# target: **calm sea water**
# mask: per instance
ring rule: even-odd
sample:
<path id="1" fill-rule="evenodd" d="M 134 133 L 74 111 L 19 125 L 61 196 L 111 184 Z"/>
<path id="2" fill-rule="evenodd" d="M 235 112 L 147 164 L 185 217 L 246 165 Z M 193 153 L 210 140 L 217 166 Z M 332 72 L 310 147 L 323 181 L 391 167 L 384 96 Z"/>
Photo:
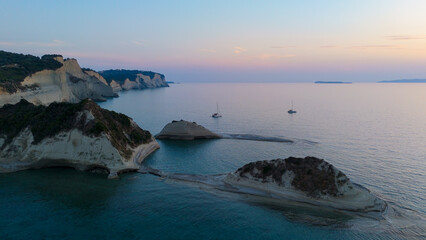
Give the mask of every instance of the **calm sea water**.
<path id="1" fill-rule="evenodd" d="M 300 206 L 278 206 L 245 196 L 217 191 L 202 185 L 163 179 L 150 175 L 135 173 L 122 175 L 121 180 L 106 180 L 105 176 L 80 172 L 69 169 L 49 169 L 25 171 L 0 175 L 0 239 L 232 239 L 424 239 L 426 228 L 426 84 L 352 84 L 338 85 L 292 84 L 176 84 L 168 88 L 120 93 L 120 97 L 100 104 L 102 107 L 129 115 L 143 128 L 156 134 L 170 121 L 183 119 L 196 122 L 216 132 L 270 136 L 292 139 L 295 143 L 283 143 L 235 140 L 230 139 L 191 141 L 159 141 L 161 148 L 147 159 L 143 164 L 166 172 L 209 175 L 230 172 L 251 161 L 279 158 L 313 156 L 325 159 L 343 171 L 355 182 L 363 185 L 388 202 L 402 215 L 381 221 L 345 215 L 327 210 Z M 218 102 L 223 118 L 217 119 L 210 118 Z M 293 100 L 297 112 L 294 116 L 287 113 Z"/>

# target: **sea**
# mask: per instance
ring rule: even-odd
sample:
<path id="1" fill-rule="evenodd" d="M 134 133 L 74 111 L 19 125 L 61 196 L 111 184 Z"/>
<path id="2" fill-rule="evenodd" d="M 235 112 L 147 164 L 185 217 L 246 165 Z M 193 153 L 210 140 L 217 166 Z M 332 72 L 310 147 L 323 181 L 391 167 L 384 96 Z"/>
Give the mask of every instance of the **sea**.
<path id="1" fill-rule="evenodd" d="M 182 141 L 170 140 L 158 140 L 161 147 L 144 161 L 142 165 L 171 174 L 184 174 L 186 181 L 136 172 L 122 174 L 119 180 L 108 180 L 105 175 L 78 171 L 66 168 L 54 168 L 23 171 L 0 175 L 0 239 L 246 239 L 426 239 L 426 84 L 418 83 L 403 84 L 367 83 L 342 84 L 286 83 L 181 83 L 165 88 L 119 92 L 120 97 L 99 103 L 101 107 L 128 115 L 142 128 L 156 135 L 169 122 L 181 119 L 198 123 L 215 132 L 230 136 L 244 135 L 249 140 L 231 139 Z M 213 187 L 215 176 L 232 172 L 249 162 L 291 157 L 313 156 L 324 159 L 342 171 L 354 182 L 367 188 L 374 194 L 386 201 L 391 212 L 379 219 L 307 205 L 273 202 L 247 194 L 224 192 Z M 211 118 L 218 105 L 222 118 Z M 199 178 L 211 179 L 212 185 L 200 183 Z M 292 102 L 297 114 L 287 114 Z M 291 140 L 293 142 L 277 141 L 273 139 Z"/>

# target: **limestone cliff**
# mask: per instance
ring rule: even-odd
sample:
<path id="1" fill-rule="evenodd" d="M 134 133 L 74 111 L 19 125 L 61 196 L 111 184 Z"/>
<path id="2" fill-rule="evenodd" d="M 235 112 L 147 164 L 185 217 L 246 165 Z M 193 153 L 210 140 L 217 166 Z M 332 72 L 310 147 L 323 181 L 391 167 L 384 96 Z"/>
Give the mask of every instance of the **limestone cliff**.
<path id="1" fill-rule="evenodd" d="M 57 166 L 72 167 L 79 170 L 89 171 L 95 169 L 102 169 L 108 172 L 110 177 L 116 177 L 118 173 L 129 170 L 135 170 L 139 168 L 141 162 L 152 152 L 159 148 L 158 144 L 148 131 L 143 130 L 130 118 L 125 115 L 103 109 L 91 100 L 84 100 L 78 104 L 66 103 L 53 103 L 48 106 L 41 105 L 37 106 L 30 103 L 25 100 L 13 105 L 8 104 L 0 108 L 0 172 L 10 172 L 28 169 Z"/>
<path id="2" fill-rule="evenodd" d="M 24 55 L 1 52 L 1 54 L 7 54 L 5 58 L 0 61 L 7 64 L 0 66 L 0 105 L 18 103 L 22 98 L 35 104 L 48 104 L 54 102 L 66 102 L 77 103 L 84 99 L 89 98 L 102 101 L 107 97 L 113 97 L 115 95 L 111 87 L 107 85 L 105 79 L 103 82 L 99 74 L 83 72 L 76 59 L 64 59 L 59 55 L 50 55 L 44 56 L 40 59 L 30 55 Z"/>
<path id="3" fill-rule="evenodd" d="M 169 87 L 165 79 L 165 76 L 161 74 L 149 71 L 130 70 L 126 70 L 120 69 L 122 70 L 108 70 L 99 72 L 109 85 L 116 92 L 123 90 L 139 89 L 154 88 L 165 87 Z"/>
<path id="4" fill-rule="evenodd" d="M 96 78 L 103 83 L 108 86 L 108 84 L 106 80 L 97 72 L 93 70 L 89 69 L 83 69 L 84 72 L 89 75 Z"/>

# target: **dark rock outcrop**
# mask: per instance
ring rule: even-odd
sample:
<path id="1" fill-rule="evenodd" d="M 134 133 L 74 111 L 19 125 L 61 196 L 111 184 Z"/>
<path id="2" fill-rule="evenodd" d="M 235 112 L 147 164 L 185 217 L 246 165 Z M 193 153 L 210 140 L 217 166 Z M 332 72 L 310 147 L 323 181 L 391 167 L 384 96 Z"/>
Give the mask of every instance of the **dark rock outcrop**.
<path id="1" fill-rule="evenodd" d="M 386 202 L 371 194 L 369 190 L 359 185 L 352 183 L 347 176 L 332 165 L 324 160 L 313 157 L 297 158 L 292 157 L 285 159 L 280 159 L 260 161 L 249 163 L 238 169 L 236 172 L 230 173 L 224 178 L 224 182 L 244 192 L 247 189 L 253 189 L 264 193 L 263 195 L 316 205 L 330 207 L 336 209 L 366 213 L 383 212 L 387 206 Z"/>
<path id="2" fill-rule="evenodd" d="M 258 161 L 247 164 L 237 170 L 236 174 L 243 178 L 251 177 L 260 181 L 272 181 L 281 186 L 286 184 L 286 179 L 282 177 L 288 170 L 294 176 L 290 184 L 296 189 L 304 192 L 311 197 L 318 197 L 322 195 L 330 195 L 336 197 L 344 194 L 338 188 L 349 182 L 349 179 L 332 165 L 321 159 L 310 157 L 300 158 L 290 157 L 286 159 L 278 159 L 267 161 Z"/>

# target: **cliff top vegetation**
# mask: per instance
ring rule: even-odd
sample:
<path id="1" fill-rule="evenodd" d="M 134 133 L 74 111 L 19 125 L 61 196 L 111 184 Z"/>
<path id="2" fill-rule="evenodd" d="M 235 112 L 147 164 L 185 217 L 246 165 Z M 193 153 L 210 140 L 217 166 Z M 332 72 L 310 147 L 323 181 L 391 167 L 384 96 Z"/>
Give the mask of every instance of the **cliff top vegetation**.
<path id="1" fill-rule="evenodd" d="M 142 74 L 148 76 L 152 79 L 155 75 L 155 74 L 159 74 L 163 79 L 165 75 L 150 71 L 131 70 L 127 70 L 121 69 L 114 70 L 110 70 L 100 71 L 99 73 L 104 77 L 106 81 L 110 84 L 112 80 L 113 80 L 120 84 L 120 85 L 124 83 L 126 79 L 133 81 L 136 79 L 137 74 Z"/>
<path id="2" fill-rule="evenodd" d="M 55 70 L 61 67 L 63 63 L 57 62 L 54 58 L 62 55 L 45 55 L 40 58 L 36 56 L 13 53 L 0 50 L 0 88 L 4 89 L 7 93 L 15 93 L 18 89 L 23 90 L 27 88 L 21 85 L 21 83 L 27 76 L 46 69 L 51 70 Z"/>
<path id="3" fill-rule="evenodd" d="M 0 136 L 6 139 L 1 148 L 12 141 L 19 133 L 27 128 L 32 132 L 34 139 L 32 144 L 37 144 L 46 138 L 54 136 L 61 132 L 65 132 L 74 129 L 78 129 L 82 131 L 84 135 L 91 136 L 100 136 L 102 132 L 107 134 L 113 146 L 118 149 L 123 156 L 130 157 L 131 151 L 129 147 L 133 148 L 143 143 L 147 143 L 151 141 L 151 133 L 140 128 L 135 124 L 132 123 L 131 118 L 123 114 L 103 109 L 94 102 L 86 99 L 77 104 L 67 103 L 53 103 L 48 106 L 37 106 L 23 99 L 15 105 L 8 104 L 0 108 Z M 87 109 L 95 118 L 91 120 L 87 119 L 85 114 L 81 113 Z"/>

